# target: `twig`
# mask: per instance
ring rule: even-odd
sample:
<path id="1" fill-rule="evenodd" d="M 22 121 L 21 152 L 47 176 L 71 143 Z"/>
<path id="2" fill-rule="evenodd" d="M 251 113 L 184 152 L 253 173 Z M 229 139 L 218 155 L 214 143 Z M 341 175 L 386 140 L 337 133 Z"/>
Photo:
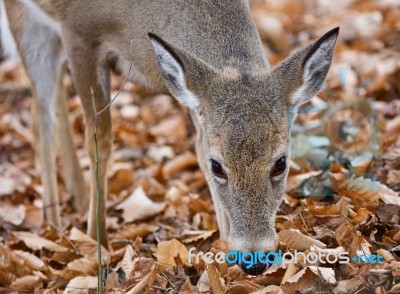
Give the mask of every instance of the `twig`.
<path id="1" fill-rule="evenodd" d="M 103 294 L 103 279 L 102 258 L 101 253 L 100 220 L 100 200 L 101 202 L 100 195 L 99 179 L 98 164 L 98 153 L 97 136 L 98 114 L 96 108 L 93 90 L 92 87 L 90 88 L 94 114 L 94 129 L 93 133 L 95 153 L 95 169 L 96 191 L 96 233 L 97 237 L 98 271 L 98 293 Z"/>
<path id="2" fill-rule="evenodd" d="M 103 294 L 103 287 L 104 283 L 103 278 L 103 274 L 101 250 L 101 242 L 100 233 L 101 235 L 100 226 L 100 206 L 101 204 L 99 178 L 98 163 L 98 153 L 97 136 L 98 116 L 112 104 L 118 96 L 122 90 L 128 79 L 133 65 L 133 43 L 131 39 L 131 51 L 132 56 L 130 66 L 127 74 L 120 88 L 117 93 L 111 101 L 103 108 L 97 113 L 93 89 L 91 86 L 90 88 L 94 114 L 94 129 L 93 134 L 95 153 L 95 169 L 96 191 L 96 227 L 98 259 L 98 293 Z"/>
<path id="3" fill-rule="evenodd" d="M 97 111 L 97 115 L 99 115 L 105 110 L 109 107 L 110 107 L 112 103 L 113 103 L 120 93 L 125 85 L 129 77 L 133 64 L 133 43 L 131 39 L 131 54 L 132 56 L 130 66 L 127 74 L 124 79 L 124 80 L 117 93 L 111 101 L 102 109 L 98 112 Z"/>

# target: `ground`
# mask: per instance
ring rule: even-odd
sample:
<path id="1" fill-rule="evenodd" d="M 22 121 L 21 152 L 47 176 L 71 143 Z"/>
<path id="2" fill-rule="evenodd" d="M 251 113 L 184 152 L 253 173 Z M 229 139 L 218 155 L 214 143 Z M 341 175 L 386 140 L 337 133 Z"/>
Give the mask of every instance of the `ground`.
<path id="1" fill-rule="evenodd" d="M 109 248 L 103 248 L 105 290 L 115 293 L 400 293 L 400 2 L 395 0 L 335 1 L 258 0 L 252 2 L 252 11 L 271 65 L 277 63 L 296 49 L 319 37 L 334 26 L 341 26 L 340 35 L 329 74 L 318 95 L 301 109 L 292 133 L 292 163 L 285 196 L 276 219 L 276 227 L 280 240 L 279 248 L 283 251 L 315 252 L 332 260 L 344 252 L 355 259 L 347 263 L 328 263 L 325 257 L 317 263 L 301 259 L 287 266 L 274 265 L 259 277 L 247 276 L 236 266 L 202 263 L 193 265 L 188 264 L 188 250 L 194 246 L 199 251 L 228 252 L 227 244 L 220 240 L 213 206 L 205 180 L 198 166 L 194 150 L 194 132 L 185 110 L 170 97 L 163 95 L 146 97 L 143 91 L 134 85 L 127 83 L 112 106 L 113 126 L 115 137 L 108 181 L 108 228 Z M 87 219 L 74 211 L 71 196 L 65 189 L 61 168 L 58 175 L 64 230 L 59 231 L 47 225 L 42 215 L 40 170 L 35 164 L 30 108 L 32 103 L 29 82 L 19 62 L 14 59 L 0 63 L 0 293 L 18 292 L 79 293 L 95 291 L 97 284 L 97 263 L 96 242 L 85 235 Z M 68 76 L 64 80 L 69 93 L 68 106 L 80 161 L 87 177 L 89 160 L 84 146 L 82 108 Z M 112 79 L 113 97 L 123 81 L 114 75 Z M 382 263 L 377 262 L 370 256 L 381 257 Z"/>

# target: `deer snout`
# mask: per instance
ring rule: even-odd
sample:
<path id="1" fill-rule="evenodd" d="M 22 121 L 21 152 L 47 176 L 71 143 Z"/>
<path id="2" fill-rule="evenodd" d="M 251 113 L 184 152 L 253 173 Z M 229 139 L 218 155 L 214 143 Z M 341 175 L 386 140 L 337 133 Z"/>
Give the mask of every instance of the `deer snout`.
<path id="1" fill-rule="evenodd" d="M 272 263 L 267 261 L 265 255 L 270 252 L 274 252 L 277 250 L 278 240 L 277 236 L 274 230 L 270 234 L 266 234 L 259 238 L 255 238 L 250 235 L 246 236 L 246 233 L 244 233 L 240 236 L 234 234 L 229 238 L 230 250 L 233 251 L 240 252 L 236 262 L 241 269 L 246 273 L 250 275 L 259 275 L 266 271 L 270 267 Z"/>
<path id="2" fill-rule="evenodd" d="M 274 253 L 277 249 L 278 243 L 278 239 L 276 234 L 277 233 L 273 232 L 269 235 L 263 236 L 263 238 L 253 238 L 251 235 L 247 236 L 244 232 L 242 236 L 235 237 L 234 235 L 229 238 L 229 244 L 232 251 L 236 250 L 242 252 L 253 252 L 260 251 L 264 253 L 273 251 Z"/>

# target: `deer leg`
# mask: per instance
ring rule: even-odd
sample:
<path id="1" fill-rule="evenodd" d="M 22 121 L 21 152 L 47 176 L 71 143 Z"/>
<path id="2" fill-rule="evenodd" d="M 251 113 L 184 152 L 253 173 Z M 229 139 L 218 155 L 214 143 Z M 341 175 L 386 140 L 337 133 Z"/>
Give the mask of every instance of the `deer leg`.
<path id="1" fill-rule="evenodd" d="M 93 97 L 96 110 L 99 111 L 105 107 L 110 101 L 109 71 L 104 60 L 94 54 L 97 49 L 94 45 L 85 43 L 82 39 L 70 32 L 64 32 L 63 37 L 70 38 L 71 42 L 66 39 L 66 48 L 69 59 L 71 72 L 75 87 L 81 99 L 84 110 L 86 143 L 91 161 L 90 170 L 91 179 L 90 184 L 90 197 L 88 221 L 88 233 L 92 238 L 96 239 L 97 234 L 96 229 L 96 206 L 97 192 L 95 172 L 95 149 L 94 142 L 95 116 L 91 93 L 93 90 Z M 97 124 L 98 171 L 99 177 L 98 186 L 100 197 L 100 237 L 102 245 L 107 246 L 106 229 L 106 195 L 107 191 L 106 178 L 107 165 L 111 151 L 113 137 L 112 133 L 110 108 L 106 108 L 102 113 L 98 115 Z M 80 39 L 80 43 L 75 41 Z"/>
<path id="2" fill-rule="evenodd" d="M 10 28 L 16 40 L 17 47 L 28 75 L 31 81 L 34 99 L 32 110 L 33 114 L 34 131 L 37 135 L 35 145 L 41 171 L 41 179 L 44 191 L 43 196 L 44 211 L 47 221 L 58 228 L 61 228 L 60 207 L 56 174 L 56 153 L 55 130 L 57 122 L 55 112 L 55 107 L 62 73 L 62 69 L 65 62 L 65 57 L 60 38 L 57 32 L 57 28 L 52 27 L 48 24 L 42 23 L 40 18 L 34 12 L 29 10 L 24 4 L 18 1 L 13 0 L 5 2 L 7 12 L 10 23 Z"/>

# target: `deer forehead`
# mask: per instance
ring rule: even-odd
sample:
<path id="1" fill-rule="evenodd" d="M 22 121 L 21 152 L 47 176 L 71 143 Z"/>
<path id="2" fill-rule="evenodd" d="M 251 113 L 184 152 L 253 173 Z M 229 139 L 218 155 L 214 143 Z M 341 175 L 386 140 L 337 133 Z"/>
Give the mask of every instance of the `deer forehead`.
<path id="1" fill-rule="evenodd" d="M 209 148 L 209 156 L 214 159 L 220 161 L 224 164 L 226 168 L 234 170 L 240 170 L 244 166 L 257 165 L 266 166 L 279 157 L 287 153 L 288 149 L 288 130 L 282 127 L 277 128 L 267 122 L 262 123 L 237 121 L 237 123 L 228 123 L 216 129 L 208 134 Z"/>

